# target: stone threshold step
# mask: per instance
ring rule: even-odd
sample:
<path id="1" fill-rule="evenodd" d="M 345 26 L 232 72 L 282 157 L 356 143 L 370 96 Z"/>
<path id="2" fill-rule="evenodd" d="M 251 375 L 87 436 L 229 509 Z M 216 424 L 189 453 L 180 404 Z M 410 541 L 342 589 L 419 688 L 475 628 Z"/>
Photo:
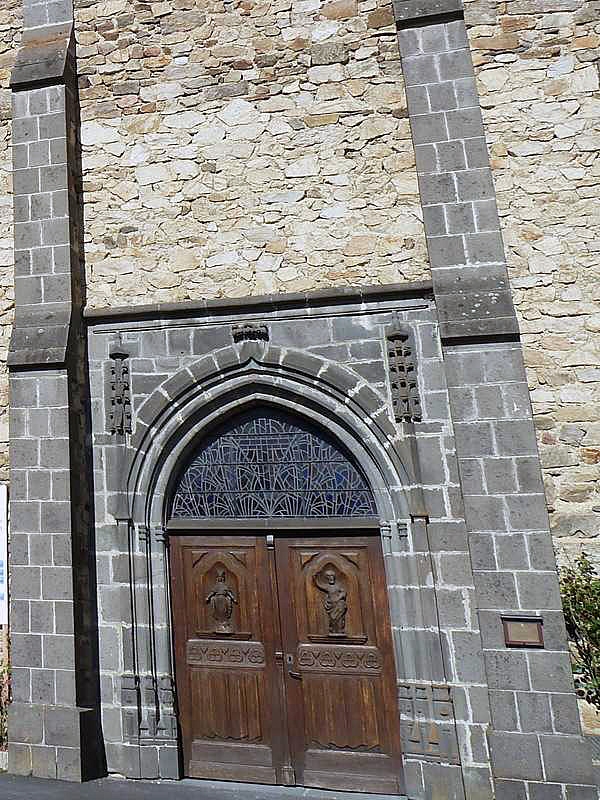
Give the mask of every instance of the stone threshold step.
<path id="1" fill-rule="evenodd" d="M 299 787 L 288 787 L 216 781 L 196 780 L 170 781 L 133 781 L 114 778 L 107 778 L 82 784 L 0 774 L 0 800 L 114 800 L 182 800 L 407 800 L 402 797 L 377 794 L 332 791 Z"/>

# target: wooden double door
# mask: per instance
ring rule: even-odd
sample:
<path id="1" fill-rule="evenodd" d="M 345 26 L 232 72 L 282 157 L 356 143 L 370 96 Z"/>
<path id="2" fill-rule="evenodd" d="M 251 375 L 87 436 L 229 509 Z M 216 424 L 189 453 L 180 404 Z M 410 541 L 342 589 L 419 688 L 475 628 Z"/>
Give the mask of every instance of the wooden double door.
<path id="1" fill-rule="evenodd" d="M 387 595 L 379 533 L 371 535 L 336 536 L 244 535 L 177 535 L 171 537 L 171 569 L 178 700 L 186 776 L 194 777 L 384 793 L 403 793 L 395 673 Z"/>

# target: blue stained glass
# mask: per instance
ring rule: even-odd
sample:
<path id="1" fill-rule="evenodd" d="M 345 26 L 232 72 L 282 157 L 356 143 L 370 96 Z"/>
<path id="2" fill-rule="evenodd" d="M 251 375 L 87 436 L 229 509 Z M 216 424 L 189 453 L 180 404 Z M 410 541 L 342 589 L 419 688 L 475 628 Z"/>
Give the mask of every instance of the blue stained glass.
<path id="1" fill-rule="evenodd" d="M 171 511 L 172 518 L 336 517 L 371 517 L 377 514 L 372 492 L 358 468 L 327 433 L 300 418 L 282 413 L 268 407 L 262 407 L 234 418 L 201 445 L 182 472 L 176 484 Z"/>

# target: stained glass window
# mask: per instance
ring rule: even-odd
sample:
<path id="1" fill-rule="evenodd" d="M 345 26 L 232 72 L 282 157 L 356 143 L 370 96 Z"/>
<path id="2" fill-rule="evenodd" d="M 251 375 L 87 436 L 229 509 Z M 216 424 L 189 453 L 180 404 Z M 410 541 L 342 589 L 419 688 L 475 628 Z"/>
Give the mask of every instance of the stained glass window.
<path id="1" fill-rule="evenodd" d="M 171 513 L 172 518 L 330 517 L 365 517 L 377 515 L 372 493 L 362 474 L 343 450 L 325 431 L 300 418 L 285 414 L 268 407 L 262 407 L 236 417 L 203 443 L 182 472 L 175 487 Z"/>

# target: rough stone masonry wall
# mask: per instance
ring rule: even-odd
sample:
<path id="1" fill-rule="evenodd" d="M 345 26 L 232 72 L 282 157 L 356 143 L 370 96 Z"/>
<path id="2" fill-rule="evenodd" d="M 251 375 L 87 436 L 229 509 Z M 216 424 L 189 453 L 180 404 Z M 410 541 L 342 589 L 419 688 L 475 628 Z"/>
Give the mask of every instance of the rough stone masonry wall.
<path id="1" fill-rule="evenodd" d="M 80 1 L 77 16 L 86 170 L 86 248 L 91 306 L 314 289 L 328 285 L 374 283 L 423 277 L 427 268 L 400 67 L 388 5 L 382 0 L 238 2 L 126 4 L 125 0 Z M 597 60 L 600 31 L 598 0 L 466 0 L 466 14 L 489 143 L 516 307 L 521 327 L 554 534 L 571 549 L 583 543 L 600 558 L 599 514 L 600 444 L 599 250 L 597 242 L 600 133 Z"/>
<path id="2" fill-rule="evenodd" d="M 180 0 L 148 4 L 123 0 L 79 0 L 76 19 L 83 127 L 88 298 L 91 306 L 312 290 L 331 285 L 363 285 L 423 278 L 427 265 L 412 147 L 391 7 L 380 0 L 276 0 L 266 1 Z"/>
<path id="3" fill-rule="evenodd" d="M 600 3 L 596 0 L 466 0 L 465 11 L 478 81 L 514 298 L 525 349 L 525 357 L 543 467 L 552 529 L 558 545 L 570 552 L 583 545 L 600 563 L 600 243 L 597 235 L 600 225 L 600 100 L 598 70 L 600 35 Z"/>

